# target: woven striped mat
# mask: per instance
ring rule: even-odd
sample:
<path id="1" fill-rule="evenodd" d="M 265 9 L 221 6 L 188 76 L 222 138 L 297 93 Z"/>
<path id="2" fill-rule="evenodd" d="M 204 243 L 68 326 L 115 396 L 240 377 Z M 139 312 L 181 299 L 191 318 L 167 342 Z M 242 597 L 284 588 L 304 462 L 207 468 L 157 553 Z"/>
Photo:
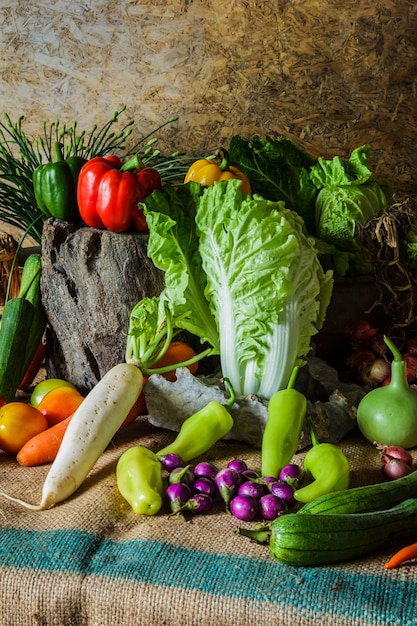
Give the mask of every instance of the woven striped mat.
<path id="1" fill-rule="evenodd" d="M 0 626 L 141 626 L 187 626 L 214 625 L 225 626 L 330 624 L 345 625 L 408 625 L 417 623 L 417 566 L 411 563 L 396 570 L 384 570 L 383 565 L 398 545 L 391 544 L 367 558 L 327 567 L 307 568 L 286 566 L 272 559 L 267 548 L 236 534 L 239 521 L 227 514 L 219 501 L 211 514 L 186 521 L 164 510 L 154 517 L 136 516 L 118 492 L 115 477 L 115 465 L 122 452 L 132 444 L 143 444 L 156 451 L 171 440 L 172 433 L 151 427 L 145 418 L 140 418 L 117 435 L 77 493 L 69 500 L 47 511 L 33 512 L 5 499 L 0 499 Z M 38 502 L 48 467 L 24 468 L 3 454 L 0 458 L 0 490 L 31 502 Z M 350 460 L 352 471 L 352 486 L 380 481 L 379 458 L 374 448 L 354 432 L 341 445 Z M 260 451 L 231 442 L 220 442 L 205 457 L 221 468 L 234 457 L 243 458 L 252 469 L 260 469 Z M 302 463 L 303 452 L 294 459 Z"/>

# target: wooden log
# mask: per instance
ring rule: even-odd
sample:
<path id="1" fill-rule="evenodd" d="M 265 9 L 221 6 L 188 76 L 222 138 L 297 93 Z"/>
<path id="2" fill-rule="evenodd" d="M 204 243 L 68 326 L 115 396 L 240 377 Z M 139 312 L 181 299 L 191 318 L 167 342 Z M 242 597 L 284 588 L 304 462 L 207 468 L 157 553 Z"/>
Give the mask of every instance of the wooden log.
<path id="1" fill-rule="evenodd" d="M 42 297 L 48 320 L 46 367 L 48 377 L 58 377 L 70 381 L 83 393 L 89 391 L 112 366 L 124 360 L 124 356 L 130 313 L 135 304 L 144 297 L 159 295 L 164 286 L 163 273 L 155 267 L 147 255 L 147 235 L 138 233 L 115 233 L 84 227 L 50 218 L 45 222 L 42 241 L 42 256 L 43 266 L 41 286 Z"/>

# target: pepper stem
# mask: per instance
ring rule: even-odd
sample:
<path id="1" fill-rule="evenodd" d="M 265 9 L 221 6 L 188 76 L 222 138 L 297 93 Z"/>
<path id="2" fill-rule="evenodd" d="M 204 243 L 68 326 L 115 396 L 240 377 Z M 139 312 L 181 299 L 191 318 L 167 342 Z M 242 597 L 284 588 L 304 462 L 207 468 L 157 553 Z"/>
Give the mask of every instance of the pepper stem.
<path id="1" fill-rule="evenodd" d="M 320 443 L 317 437 L 314 426 L 313 422 L 310 416 L 307 417 L 307 422 L 309 426 L 310 434 L 311 439 L 313 447 L 319 444 Z"/>
<path id="2" fill-rule="evenodd" d="M 216 157 L 221 159 L 221 161 L 219 165 L 219 169 L 223 172 L 228 171 L 229 169 L 229 165 L 230 159 L 229 154 L 227 150 L 223 148 L 221 148 L 216 151 Z"/>
<path id="3" fill-rule="evenodd" d="M 63 160 L 62 144 L 59 142 L 55 142 L 53 146 L 53 163 L 57 163 Z"/>
<path id="4" fill-rule="evenodd" d="M 236 397 L 234 389 L 228 378 L 224 378 L 223 381 L 225 386 L 227 390 L 230 395 L 230 397 L 226 404 L 224 406 L 228 409 L 230 409 L 233 405 L 235 401 Z"/>
<path id="5" fill-rule="evenodd" d="M 136 154 L 133 156 L 124 163 L 120 169 L 121 172 L 125 171 L 129 171 L 135 169 L 139 169 L 143 167 L 144 165 L 142 161 L 139 157 L 138 154 Z"/>
<path id="6" fill-rule="evenodd" d="M 287 386 L 287 389 L 293 389 L 295 384 L 299 369 L 299 367 L 298 366 L 294 366 Z"/>

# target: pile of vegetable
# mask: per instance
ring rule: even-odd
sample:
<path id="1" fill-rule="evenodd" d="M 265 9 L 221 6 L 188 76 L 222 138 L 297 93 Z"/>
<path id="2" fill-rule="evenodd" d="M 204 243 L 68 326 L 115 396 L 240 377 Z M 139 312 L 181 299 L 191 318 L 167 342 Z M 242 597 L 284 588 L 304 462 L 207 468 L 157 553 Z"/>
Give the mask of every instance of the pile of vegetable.
<path id="1" fill-rule="evenodd" d="M 314 336 L 321 329 L 332 294 L 334 276 L 355 276 L 380 269 L 381 256 L 367 246 L 368 226 L 385 217 L 394 199 L 390 183 L 375 179 L 367 163 L 371 153 L 368 145 L 353 150 L 348 160 L 314 158 L 286 139 L 232 137 L 228 149 L 196 161 L 176 153 L 164 158 L 154 146 L 156 130 L 128 148 L 133 122 L 129 122 L 118 132 L 111 131 L 123 108 L 100 130 L 94 128 L 89 135 L 55 121 L 38 140 L 29 140 L 22 129 L 22 120 L 0 124 L 0 219 L 19 227 L 40 243 L 42 222 L 50 217 L 120 233 L 130 230 L 148 233 L 148 253 L 155 266 L 164 272 L 165 287 L 158 297 L 144 298 L 131 310 L 124 362 L 113 366 L 84 398 L 70 382 L 50 379 L 36 386 L 28 403 L 14 401 L 18 388 L 28 389 L 43 358 L 45 319 L 39 286 L 41 255 L 32 255 L 25 264 L 19 296 L 6 302 L 0 333 L 0 448 L 24 466 L 50 464 L 39 503 L 28 503 L 7 492 L 0 495 L 36 512 L 55 506 L 75 493 L 119 429 L 147 411 L 143 389 L 149 376 L 160 374 L 175 382 L 177 367 L 187 367 L 194 376 L 202 358 L 217 357 L 221 378 L 227 390 L 223 402 L 212 401 L 185 420 L 172 443 L 157 452 L 139 445 L 129 447 L 118 459 L 116 474 L 118 490 L 136 514 L 157 515 L 166 503 L 172 515 L 209 514 L 217 497 L 228 513 L 243 522 L 262 522 L 261 528 L 239 528 L 238 533 L 268 543 L 272 556 L 285 564 L 306 566 L 340 562 L 368 554 L 396 536 L 413 534 L 417 517 L 416 476 L 408 449 L 417 445 L 416 421 L 417 391 L 410 386 L 410 363 L 388 337 L 364 322 L 355 332 L 351 364 L 372 351 L 367 367 L 357 366 L 356 376 L 371 387 L 358 406 L 358 426 L 365 437 L 379 449 L 384 483 L 350 489 L 350 462 L 339 446 L 317 440 L 307 409 L 307 398 L 294 387 L 298 371 L 305 363 Z M 203 459 L 207 451 L 230 432 L 234 424 L 230 411 L 237 397 L 254 395 L 268 403 L 268 418 L 263 434 L 259 473 L 249 469 L 243 459 L 234 459 L 221 469 Z M 293 462 L 304 422 L 310 425 L 312 446 L 305 454 L 303 466 Z M 413 222 L 411 218 L 405 223 L 406 253 L 412 258 Z M 178 339 L 184 331 L 201 341 L 199 353 Z M 415 553 L 413 547 L 386 567 Z"/>

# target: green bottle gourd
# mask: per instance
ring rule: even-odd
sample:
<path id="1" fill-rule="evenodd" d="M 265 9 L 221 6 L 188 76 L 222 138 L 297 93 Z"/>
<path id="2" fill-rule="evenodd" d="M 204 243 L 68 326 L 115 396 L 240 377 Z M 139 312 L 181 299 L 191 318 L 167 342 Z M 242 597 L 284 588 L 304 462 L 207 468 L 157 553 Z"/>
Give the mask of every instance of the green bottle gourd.
<path id="1" fill-rule="evenodd" d="M 362 435 L 371 442 L 383 443 L 385 445 L 399 446 L 408 449 L 417 445 L 417 391 L 413 390 L 408 384 L 406 372 L 406 363 L 403 359 L 400 352 L 389 338 L 384 337 L 385 342 L 394 357 L 391 366 L 391 379 L 388 385 L 371 390 L 361 400 L 357 409 L 357 422 Z"/>

